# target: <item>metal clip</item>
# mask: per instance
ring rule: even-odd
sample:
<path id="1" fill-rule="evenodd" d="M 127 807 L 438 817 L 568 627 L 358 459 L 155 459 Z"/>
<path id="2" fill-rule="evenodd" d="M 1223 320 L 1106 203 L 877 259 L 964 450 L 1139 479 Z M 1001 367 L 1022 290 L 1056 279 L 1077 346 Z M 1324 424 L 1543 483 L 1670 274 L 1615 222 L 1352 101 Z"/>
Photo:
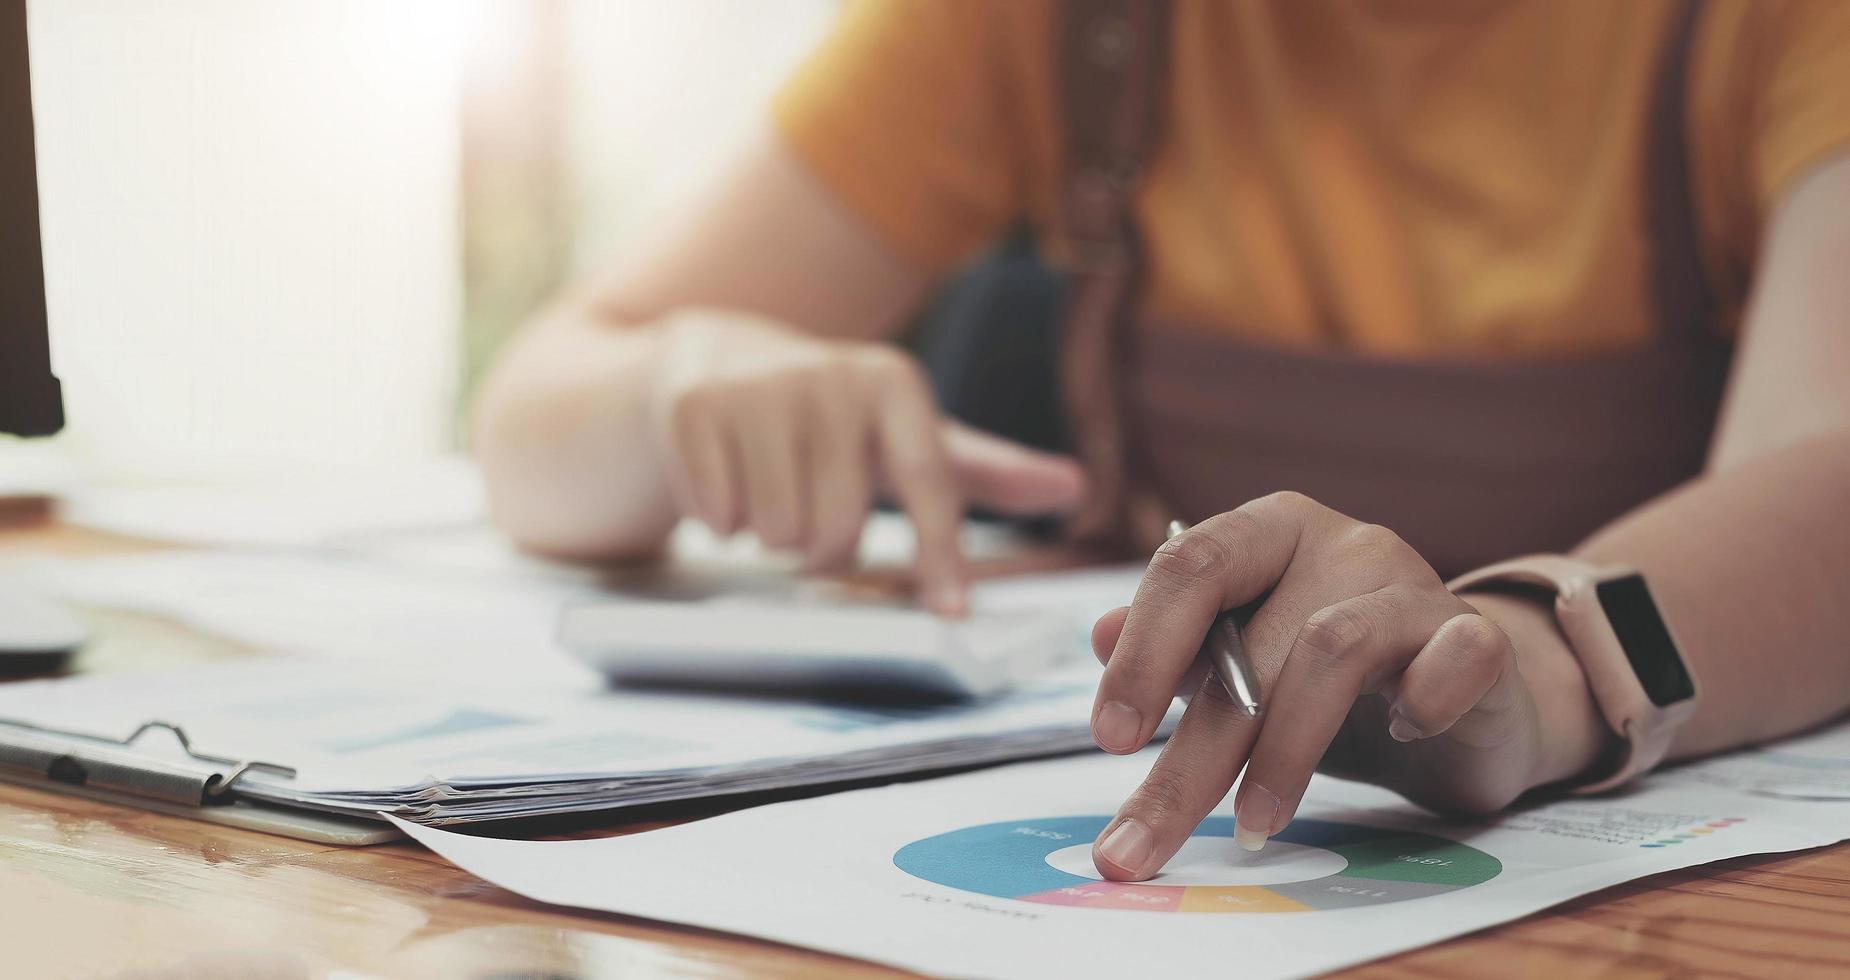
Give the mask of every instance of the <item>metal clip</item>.
<path id="1" fill-rule="evenodd" d="M 197 761 L 232 767 L 229 773 L 221 775 L 216 774 L 207 781 L 205 792 L 207 799 L 218 799 L 230 792 L 244 775 L 252 771 L 266 772 L 292 779 L 297 775 L 297 769 L 288 766 L 253 760 L 241 760 L 207 754 L 194 749 L 187 734 L 181 726 L 161 720 L 146 721 L 120 743 L 129 747 L 151 730 L 165 730 L 171 734 L 188 757 Z"/>
<path id="2" fill-rule="evenodd" d="M 0 718 L 0 778 L 15 780 L 20 777 L 90 788 L 196 806 L 229 803 L 240 780 L 254 770 L 293 779 L 298 773 L 294 768 L 273 763 L 211 755 L 195 749 L 183 727 L 160 720 L 145 722 L 121 740 Z M 206 766 L 189 768 L 133 750 L 154 729 L 170 733 L 188 759 Z M 7 735 L 7 728 L 16 730 L 17 734 Z"/>

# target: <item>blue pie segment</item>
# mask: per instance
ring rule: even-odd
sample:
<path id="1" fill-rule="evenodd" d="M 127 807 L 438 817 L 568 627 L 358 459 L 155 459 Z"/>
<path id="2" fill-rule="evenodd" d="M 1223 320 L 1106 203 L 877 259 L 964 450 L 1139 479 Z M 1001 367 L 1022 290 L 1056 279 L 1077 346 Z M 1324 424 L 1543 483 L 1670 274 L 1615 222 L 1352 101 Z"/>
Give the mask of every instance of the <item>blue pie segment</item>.
<path id="1" fill-rule="evenodd" d="M 1066 816 L 978 825 L 929 837 L 904 846 L 892 857 L 896 867 L 914 877 L 980 895 L 1042 904 L 1157 912 L 1220 913 L 1278 913 L 1365 907 L 1448 893 L 1490 880 L 1502 872 L 1499 860 L 1469 845 L 1432 835 L 1314 819 L 1295 819 L 1275 840 L 1324 849 L 1345 859 L 1345 867 L 1337 873 L 1303 881 L 1263 885 L 1174 885 L 1104 882 L 1052 868 L 1045 859 L 1053 852 L 1095 839 L 1111 820 L 1106 816 Z M 1229 837 L 1234 829 L 1232 817 L 1210 817 L 1197 828 L 1195 836 Z"/>

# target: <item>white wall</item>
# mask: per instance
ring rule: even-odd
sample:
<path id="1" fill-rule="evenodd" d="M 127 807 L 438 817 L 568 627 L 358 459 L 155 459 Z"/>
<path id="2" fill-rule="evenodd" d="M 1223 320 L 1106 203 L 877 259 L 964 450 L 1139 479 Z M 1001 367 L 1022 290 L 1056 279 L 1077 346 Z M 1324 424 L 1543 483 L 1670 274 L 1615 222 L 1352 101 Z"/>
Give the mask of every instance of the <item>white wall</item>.
<path id="1" fill-rule="evenodd" d="M 55 368 L 65 383 L 70 426 L 64 444 L 101 473 L 165 474 L 269 465 L 358 463 L 434 452 L 447 444 L 459 289 L 455 208 L 460 5 L 431 0 L 41 0 L 29 6 L 47 280 Z"/>
<path id="2" fill-rule="evenodd" d="M 825 33 L 839 0 L 627 0 L 566 0 L 565 9 L 571 72 L 568 146 L 578 213 L 575 258 L 579 267 L 620 260 L 628 250 L 682 207 L 716 176 L 730 148 L 763 119 L 773 90 Z"/>
<path id="3" fill-rule="evenodd" d="M 512 0 L 32 0 L 30 19 L 54 366 L 66 385 L 70 430 L 57 441 L 89 471 L 105 476 L 176 477 L 271 466 L 366 464 L 434 453 L 451 445 L 460 313 L 457 211 L 460 77 L 465 43 L 486 43 L 522 14 Z M 743 133 L 762 118 L 770 92 L 825 30 L 836 0 L 567 0 L 568 138 L 578 267 L 619 258 L 707 183 Z"/>

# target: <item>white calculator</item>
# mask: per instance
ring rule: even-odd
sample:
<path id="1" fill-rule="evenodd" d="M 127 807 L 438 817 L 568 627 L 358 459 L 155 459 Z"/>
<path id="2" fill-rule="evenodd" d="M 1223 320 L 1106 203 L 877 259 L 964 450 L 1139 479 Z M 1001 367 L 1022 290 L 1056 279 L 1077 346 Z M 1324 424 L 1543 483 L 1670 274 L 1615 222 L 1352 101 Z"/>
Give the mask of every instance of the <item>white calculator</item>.
<path id="1" fill-rule="evenodd" d="M 559 633 L 562 644 L 615 682 L 631 684 L 754 690 L 851 696 L 962 699 L 987 697 L 1078 658 L 1085 645 L 1071 614 L 1052 612 L 988 612 L 951 620 L 917 609 L 718 599 L 688 602 L 601 600 L 569 605 L 562 614 Z"/>

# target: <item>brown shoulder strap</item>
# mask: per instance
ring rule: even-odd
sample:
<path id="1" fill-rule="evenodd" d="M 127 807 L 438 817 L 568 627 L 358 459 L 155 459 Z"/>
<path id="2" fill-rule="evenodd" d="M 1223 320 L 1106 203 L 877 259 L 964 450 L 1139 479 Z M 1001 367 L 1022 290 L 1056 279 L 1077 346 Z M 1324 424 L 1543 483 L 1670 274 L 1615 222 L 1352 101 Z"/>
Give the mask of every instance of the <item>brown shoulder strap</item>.
<path id="1" fill-rule="evenodd" d="M 1135 194 L 1144 166 L 1159 137 L 1164 102 L 1170 20 L 1169 0 L 1071 0 L 1060 7 L 1056 55 L 1066 131 L 1065 170 L 1056 218 L 1059 233 L 1070 252 L 1069 287 L 1062 341 L 1062 385 L 1074 447 L 1090 478 L 1092 494 L 1069 530 L 1079 538 L 1101 543 L 1121 536 L 1128 527 L 1122 379 L 1129 325 L 1144 278 L 1144 251 L 1134 214 Z"/>
<path id="2" fill-rule="evenodd" d="M 1702 255 L 1702 241 L 1690 168 L 1690 146 L 1688 120 L 1692 53 L 1705 4 L 1702 0 L 1685 0 L 1674 14 L 1663 45 L 1649 113 L 1649 129 L 1642 178 L 1645 228 L 1651 247 L 1651 286 L 1660 319 L 1660 340 L 1669 342 L 1692 337 L 1712 341 L 1712 295 Z"/>

